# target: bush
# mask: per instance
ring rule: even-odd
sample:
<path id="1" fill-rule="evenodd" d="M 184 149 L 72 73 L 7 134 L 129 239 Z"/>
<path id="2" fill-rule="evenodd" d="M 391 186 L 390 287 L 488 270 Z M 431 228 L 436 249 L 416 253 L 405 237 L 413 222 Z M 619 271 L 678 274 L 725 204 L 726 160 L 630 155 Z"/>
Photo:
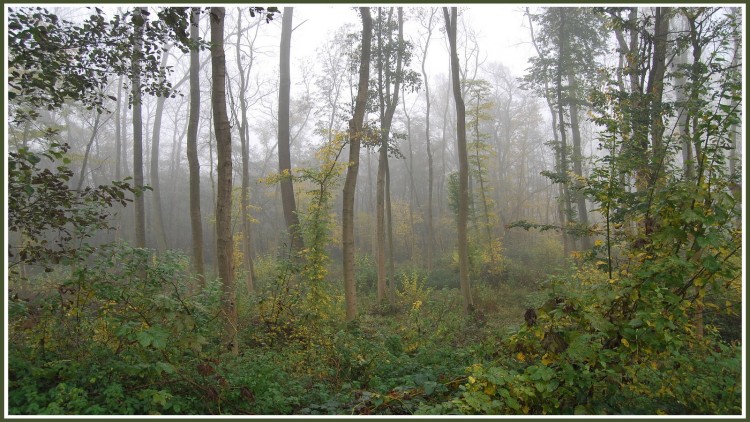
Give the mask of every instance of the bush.
<path id="1" fill-rule="evenodd" d="M 57 290 L 45 289 L 38 292 L 41 298 L 35 316 L 36 324 L 27 336 L 20 336 L 18 332 L 23 326 L 11 324 L 11 336 L 24 340 L 9 347 L 9 411 L 13 414 L 121 414 L 179 412 L 186 409 L 170 390 L 183 380 L 181 369 L 207 349 L 213 316 L 199 300 L 201 296 L 188 294 L 192 281 L 187 274 L 187 259 L 179 253 L 168 252 L 158 260 L 147 250 L 115 245 L 97 250 L 87 266 L 73 267 Z"/>

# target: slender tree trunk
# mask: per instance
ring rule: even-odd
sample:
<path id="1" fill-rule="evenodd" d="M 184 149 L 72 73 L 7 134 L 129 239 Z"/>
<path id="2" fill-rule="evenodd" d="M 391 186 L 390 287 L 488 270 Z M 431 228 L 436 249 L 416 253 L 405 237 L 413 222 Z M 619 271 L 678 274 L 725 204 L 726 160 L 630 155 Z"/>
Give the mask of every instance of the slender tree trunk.
<path id="1" fill-rule="evenodd" d="M 385 209 L 385 167 L 387 164 L 387 147 L 383 147 L 381 138 L 381 145 L 379 153 L 377 177 L 376 182 L 376 228 L 377 250 L 377 300 L 380 304 L 385 297 L 387 285 L 386 276 L 386 256 Z"/>
<path id="2" fill-rule="evenodd" d="M 82 163 L 78 183 L 76 189 L 79 193 L 82 189 L 84 181 L 86 177 L 86 172 L 88 160 L 90 155 L 90 151 L 94 141 L 96 138 L 99 126 L 101 115 L 100 113 L 97 113 L 89 141 L 86 147 Z"/>
<path id="3" fill-rule="evenodd" d="M 154 115 L 153 129 L 151 143 L 151 154 L 150 177 L 152 190 L 152 206 L 154 234 L 156 238 L 157 250 L 161 252 L 165 251 L 167 247 L 166 233 L 164 227 L 161 200 L 161 194 L 159 176 L 160 135 L 164 106 L 166 100 L 166 96 L 159 96 L 157 99 L 156 109 Z M 168 49 L 163 52 L 160 67 L 165 70 L 168 58 Z"/>
<path id="4" fill-rule="evenodd" d="M 404 161 L 406 166 L 409 178 L 409 225 L 411 228 L 411 233 L 405 241 L 408 242 L 409 248 L 409 256 L 412 261 L 414 260 L 416 245 L 416 236 L 414 220 L 414 207 L 421 209 L 417 195 L 414 177 L 414 161 L 413 156 L 411 120 L 406 107 L 406 102 L 402 101 L 403 110 L 407 123 L 406 125 L 407 131 L 406 137 L 408 150 L 408 160 Z M 405 99 L 405 92 L 403 92 L 404 96 Z"/>
<path id="5" fill-rule="evenodd" d="M 140 77 L 141 67 L 140 62 L 142 54 L 143 32 L 143 24 L 145 17 L 142 12 L 145 8 L 136 7 L 134 14 L 142 19 L 135 19 L 134 38 L 134 46 L 132 62 L 132 86 L 133 108 L 133 173 L 134 185 L 136 189 L 142 189 L 144 185 L 143 166 L 143 137 L 141 85 Z M 135 223 L 135 243 L 137 248 L 145 248 L 146 244 L 145 236 L 145 206 L 144 195 L 143 192 L 134 198 Z"/>
<path id="6" fill-rule="evenodd" d="M 187 135 L 187 155 L 189 171 L 190 216 L 191 224 L 193 267 L 199 279 L 199 285 L 205 288 L 205 277 L 202 222 L 200 194 L 200 166 L 197 147 L 197 140 L 200 112 L 199 48 L 195 46 L 190 53 L 190 96 L 189 117 Z M 197 43 L 199 35 L 200 8 L 193 7 L 191 17 L 190 39 L 193 43 Z"/>
<path id="7" fill-rule="evenodd" d="M 243 66 L 241 56 L 242 51 L 240 42 L 242 31 L 242 12 L 238 13 L 238 22 L 236 50 L 236 56 L 237 64 L 240 69 L 239 75 L 240 79 L 239 101 L 240 103 L 240 126 L 239 131 L 241 144 L 242 162 L 241 210 L 242 225 L 243 237 L 242 235 L 243 255 L 246 277 L 246 285 L 249 292 L 253 292 L 255 275 L 254 264 L 252 256 L 252 252 L 251 217 L 249 211 L 250 206 L 249 193 L 250 186 L 249 165 L 249 151 L 248 132 L 247 103 L 245 99 L 245 94 L 247 87 L 246 75 Z M 252 66 L 252 60 L 249 66 Z"/>
<path id="8" fill-rule="evenodd" d="M 218 271 L 222 284 L 221 307 L 225 325 L 224 347 L 233 354 L 238 355 L 237 326 L 237 313 L 236 309 L 232 259 L 233 255 L 233 245 L 231 221 L 232 201 L 232 141 L 226 102 L 226 70 L 224 46 L 224 25 L 225 9 L 221 7 L 211 7 L 211 38 L 212 76 L 212 102 L 217 148 L 218 163 L 217 178 L 216 235 Z"/>
<path id="9" fill-rule="evenodd" d="M 388 287 L 387 292 L 390 303 L 394 302 L 395 282 L 394 250 L 393 245 L 393 222 L 391 196 L 390 182 L 391 180 L 390 169 L 388 165 L 386 165 L 385 172 L 385 204 L 387 224 L 388 260 Z"/>
<path id="10" fill-rule="evenodd" d="M 558 116 L 558 128 L 560 135 L 560 148 L 559 152 L 560 160 L 560 166 L 559 175 L 563 178 L 562 187 L 565 214 L 567 222 L 575 222 L 574 212 L 572 206 L 571 198 L 569 190 L 568 159 L 567 132 L 564 115 L 564 103 L 562 93 L 563 89 L 562 84 L 562 74 L 564 70 L 564 58 L 567 53 L 567 36 L 566 27 L 565 10 L 558 8 L 558 13 L 560 13 L 559 44 L 558 59 L 556 77 L 556 85 Z M 571 237 L 569 241 L 575 250 L 575 240 Z M 567 230 L 566 226 L 563 230 Z"/>
<path id="11" fill-rule="evenodd" d="M 436 9 L 430 7 L 430 13 L 427 30 L 428 31 L 423 52 L 421 67 L 425 92 L 426 109 L 425 116 L 425 134 L 426 148 L 428 163 L 428 190 L 427 213 L 427 246 L 426 250 L 427 260 L 427 268 L 428 272 L 432 272 L 435 238 L 434 234 L 433 211 L 433 179 L 434 175 L 430 133 L 430 116 L 431 106 L 428 76 L 426 72 L 426 63 L 429 45 L 432 33 L 432 29 L 433 17 Z"/>
<path id="12" fill-rule="evenodd" d="M 115 167 L 114 178 L 118 181 L 122 179 L 122 141 L 121 120 L 122 109 L 121 105 L 122 99 L 122 94 L 123 76 L 120 75 L 117 82 L 118 86 L 115 113 L 115 147 Z M 123 215 L 122 216 L 123 210 L 120 206 L 119 211 L 116 215 L 115 232 L 115 239 L 119 241 L 121 234 L 121 230 Z"/>
<path id="13" fill-rule="evenodd" d="M 115 112 L 115 122 L 114 120 L 115 128 L 115 180 L 121 180 L 121 174 L 122 161 L 121 163 L 122 151 L 121 114 L 121 106 L 123 78 L 121 74 L 118 78 L 118 85 L 117 98 Z"/>
<path id="14" fill-rule="evenodd" d="M 290 235 L 290 241 L 292 250 L 295 255 L 303 249 L 303 245 L 297 213 L 294 195 L 294 189 L 291 174 L 289 109 L 290 105 L 290 87 L 291 83 L 290 70 L 290 48 L 292 31 L 293 7 L 285 7 L 282 16 L 282 30 L 280 48 L 280 75 L 278 121 L 278 137 L 279 171 L 283 176 L 280 183 L 283 209 L 286 225 Z"/>
<path id="15" fill-rule="evenodd" d="M 376 193 L 378 256 L 378 302 L 382 301 L 387 288 L 386 283 L 388 278 L 394 277 L 393 271 L 394 267 L 392 241 L 392 216 L 390 198 L 390 188 L 388 154 L 388 142 L 393 116 L 398 103 L 401 77 L 403 50 L 399 47 L 396 56 L 397 61 L 395 74 L 391 74 L 388 68 L 389 58 L 384 57 L 383 47 L 382 20 L 379 7 L 378 30 L 378 85 L 381 125 L 381 141 L 379 157 Z M 403 16 L 402 8 L 398 7 L 398 33 L 399 41 L 403 41 Z M 385 270 L 386 233 L 388 242 L 389 266 L 389 275 Z M 391 95 L 391 81 L 393 81 L 393 90 Z M 393 280 L 391 279 L 389 285 L 393 286 Z"/>
<path id="16" fill-rule="evenodd" d="M 465 105 L 461 93 L 459 60 L 457 52 L 457 8 L 452 6 L 450 15 L 447 7 L 443 8 L 447 34 L 450 46 L 452 83 L 457 117 L 457 150 L 459 162 L 459 205 L 457 227 L 457 244 L 459 259 L 460 287 L 463 299 L 464 310 L 468 315 L 474 311 L 474 307 L 469 276 L 468 253 L 468 238 L 467 233 L 469 206 L 468 184 L 469 174 L 467 144 L 465 120 Z"/>
<path id="17" fill-rule="evenodd" d="M 572 153 L 573 171 L 579 178 L 583 176 L 581 136 L 580 130 L 578 102 L 577 94 L 578 90 L 578 85 L 575 74 L 570 70 L 568 74 L 569 88 L 569 106 L 571 125 L 571 129 L 573 148 Z M 589 226 L 588 214 L 585 195 L 577 190 L 575 195 L 578 211 L 578 220 L 584 228 Z M 585 235 L 581 237 L 581 245 L 582 249 L 587 250 L 591 249 L 592 245 L 590 236 Z M 581 188 L 581 183 L 576 180 L 576 188 Z"/>
<path id="18" fill-rule="evenodd" d="M 371 45 L 372 22 L 369 8 L 361 6 L 360 11 L 363 26 L 362 35 L 362 50 L 360 63 L 359 78 L 354 114 L 349 123 L 349 137 L 350 143 L 349 160 L 343 192 L 342 221 L 343 264 L 346 311 L 346 320 L 353 320 L 356 316 L 355 250 L 354 237 L 354 203 L 359 163 L 361 140 L 363 134 L 363 123 L 365 114 L 368 91 Z"/>

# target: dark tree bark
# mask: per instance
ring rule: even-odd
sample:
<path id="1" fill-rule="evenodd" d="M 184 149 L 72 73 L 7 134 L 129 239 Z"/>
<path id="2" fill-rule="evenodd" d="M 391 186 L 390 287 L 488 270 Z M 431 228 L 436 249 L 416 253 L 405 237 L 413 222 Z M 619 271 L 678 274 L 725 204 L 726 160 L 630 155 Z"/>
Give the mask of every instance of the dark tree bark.
<path id="1" fill-rule="evenodd" d="M 290 245 L 294 255 L 303 249 L 303 244 L 295 202 L 293 182 L 291 176 L 290 139 L 290 118 L 289 114 L 290 102 L 290 87 L 291 83 L 290 72 L 290 48 L 292 31 L 293 7 L 284 7 L 282 17 L 282 30 L 280 48 L 280 75 L 278 121 L 278 137 L 279 171 L 282 176 L 280 184 L 283 210 L 287 229 L 290 235 Z"/>
<path id="2" fill-rule="evenodd" d="M 145 8 L 136 7 L 134 14 L 141 17 L 141 19 L 134 19 L 134 47 L 132 61 L 132 84 L 133 120 L 133 178 L 135 189 L 142 189 L 144 185 L 143 164 L 142 102 L 140 74 L 141 70 L 140 62 L 142 54 L 143 33 L 144 33 L 143 23 L 145 18 L 142 13 Z M 135 226 L 135 243 L 137 248 L 145 248 L 146 244 L 145 225 L 145 203 L 143 193 L 135 197 L 134 202 Z"/>
<path id="3" fill-rule="evenodd" d="M 465 119 L 465 105 L 461 93 L 459 58 L 457 52 L 457 7 L 451 7 L 450 17 L 448 8 L 444 6 L 443 10 L 448 38 L 450 46 L 452 84 L 457 117 L 457 148 L 459 163 L 459 203 L 457 227 L 457 244 L 459 259 L 460 288 L 463 299 L 464 311 L 468 314 L 474 312 L 474 307 L 469 276 L 468 253 L 468 239 L 467 232 L 469 208 L 468 182 L 469 176 L 467 142 Z"/>
<path id="4" fill-rule="evenodd" d="M 219 277 L 222 283 L 221 308 L 224 320 L 224 345 L 229 352 L 238 355 L 237 326 L 237 315 L 234 290 L 232 256 L 233 258 L 233 245 L 231 221 L 232 199 L 232 149 L 231 134 L 226 103 L 226 68 L 224 46 L 224 25 L 225 9 L 221 7 L 211 7 L 211 14 L 212 100 L 214 128 L 216 134 L 217 156 L 216 236 L 217 262 Z"/>
<path id="5" fill-rule="evenodd" d="M 369 8 L 361 7 L 360 12 L 363 26 L 362 35 L 362 52 L 360 60 L 359 81 L 353 118 L 349 121 L 349 165 L 347 170 L 343 192 L 342 221 L 343 264 L 346 308 L 346 320 L 353 320 L 356 316 L 355 250 L 354 237 L 354 203 L 360 155 L 361 139 L 364 135 L 363 126 L 368 92 L 371 45 L 372 21 Z"/>
<path id="6" fill-rule="evenodd" d="M 192 243 L 193 268 L 199 278 L 200 287 L 205 287 L 205 277 L 202 222 L 200 198 L 200 166 L 197 149 L 197 139 L 199 123 L 200 107 L 199 49 L 196 47 L 191 49 L 189 78 L 190 82 L 190 103 L 187 136 L 187 154 L 189 173 L 190 212 Z M 200 16 L 200 8 L 193 7 L 191 17 L 190 39 L 193 43 L 197 43 L 199 35 L 198 29 Z"/>

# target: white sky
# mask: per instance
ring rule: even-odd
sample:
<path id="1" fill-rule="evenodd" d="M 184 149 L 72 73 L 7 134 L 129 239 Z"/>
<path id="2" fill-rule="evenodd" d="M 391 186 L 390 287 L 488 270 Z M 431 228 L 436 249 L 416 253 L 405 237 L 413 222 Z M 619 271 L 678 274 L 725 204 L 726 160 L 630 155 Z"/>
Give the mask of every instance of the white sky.
<path id="1" fill-rule="evenodd" d="M 499 62 L 509 67 L 515 76 L 521 76 L 527 66 L 527 60 L 533 53 L 533 48 L 529 42 L 528 26 L 523 15 L 524 6 L 517 4 L 459 4 L 467 22 L 472 24 L 479 38 L 481 56 L 487 55 L 487 62 Z M 324 38 L 328 31 L 332 31 L 347 22 L 353 22 L 355 30 L 361 27 L 360 20 L 352 9 L 353 5 L 339 4 L 290 4 L 294 9 L 294 22 L 295 26 L 307 19 L 293 34 L 292 43 L 292 55 L 299 57 L 311 54 Z M 427 61 L 438 66 L 437 73 L 447 73 L 448 57 L 443 46 L 442 35 L 435 29 Z M 438 16 L 437 29 L 445 28 L 441 12 Z M 405 5 L 403 7 L 434 7 L 439 5 L 427 4 Z M 414 29 L 414 25 L 407 22 L 404 27 L 408 37 L 409 28 Z M 418 59 L 412 62 L 418 65 Z M 359 4 L 355 6 L 368 6 Z"/>

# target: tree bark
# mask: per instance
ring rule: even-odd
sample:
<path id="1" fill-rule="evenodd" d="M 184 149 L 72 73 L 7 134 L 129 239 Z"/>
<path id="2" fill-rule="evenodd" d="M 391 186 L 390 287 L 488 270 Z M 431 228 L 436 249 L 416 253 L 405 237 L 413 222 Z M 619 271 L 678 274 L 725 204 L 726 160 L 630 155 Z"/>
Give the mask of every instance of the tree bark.
<path id="1" fill-rule="evenodd" d="M 97 113 L 90 138 L 90 139 L 86 147 L 82 163 L 78 182 L 76 190 L 80 192 L 82 189 L 86 174 L 86 170 L 91 148 L 98 132 L 101 115 L 101 113 Z"/>
<path id="2" fill-rule="evenodd" d="M 191 224 L 193 267 L 198 277 L 199 285 L 205 288 L 205 277 L 202 224 L 200 193 L 200 166 L 197 149 L 197 137 L 199 124 L 200 110 L 199 48 L 195 45 L 191 47 L 190 58 L 190 100 L 186 150 L 187 154 L 189 174 L 190 216 Z M 200 8 L 193 7 L 191 17 L 190 40 L 197 45 L 199 34 Z"/>
<path id="3" fill-rule="evenodd" d="M 252 257 L 252 238 L 251 217 L 249 211 L 250 204 L 249 195 L 250 184 L 249 167 L 249 154 L 247 104 L 245 97 L 247 86 L 246 75 L 242 64 L 241 55 L 241 47 L 240 42 L 242 31 L 242 12 L 238 13 L 238 22 L 236 50 L 236 58 L 239 69 L 240 85 L 239 93 L 240 111 L 240 123 L 239 132 L 241 144 L 242 162 L 241 209 L 242 227 L 243 234 L 242 239 L 243 258 L 245 267 L 246 278 L 245 280 L 248 291 L 253 293 L 255 276 L 254 263 Z M 251 56 L 250 62 L 248 66 L 252 68 L 253 60 Z"/>
<path id="4" fill-rule="evenodd" d="M 211 14 L 212 99 L 213 114 L 217 148 L 217 184 L 216 217 L 216 234 L 218 274 L 222 284 L 221 292 L 221 308 L 224 319 L 225 330 L 224 335 L 224 347 L 233 354 L 238 355 L 237 326 L 237 316 L 233 278 L 233 245 L 231 221 L 232 199 L 232 149 L 231 134 L 226 103 L 226 68 L 224 46 L 224 25 L 225 9 L 221 7 L 211 7 Z"/>
<path id="5" fill-rule="evenodd" d="M 145 17 L 142 13 L 145 8 L 136 7 L 133 15 L 141 17 L 134 21 L 134 47 L 132 61 L 132 84 L 133 110 L 133 171 L 134 187 L 141 190 L 144 186 L 143 163 L 142 104 L 140 73 L 141 69 L 140 61 L 142 54 L 143 35 L 144 31 L 143 24 Z M 144 193 L 142 192 L 134 198 L 135 232 L 135 243 L 137 248 L 145 248 L 146 244 L 145 236 L 145 208 Z"/>
<path id="6" fill-rule="evenodd" d="M 122 74 L 118 78 L 118 85 L 117 98 L 115 112 L 115 147 L 115 180 L 121 180 L 121 172 L 122 162 L 121 164 L 122 150 L 121 113 L 122 85 Z"/>
<path id="7" fill-rule="evenodd" d="M 376 226 L 378 250 L 378 269 L 377 300 L 381 302 L 387 290 L 387 279 L 393 277 L 392 218 L 390 199 L 388 156 L 388 141 L 393 117 L 398 103 L 401 77 L 403 51 L 400 42 L 403 38 L 403 15 L 402 8 L 398 8 L 398 30 L 399 44 L 397 48 L 395 74 L 391 74 L 389 67 L 389 58 L 385 56 L 383 45 L 382 23 L 381 12 L 379 7 L 378 30 L 378 82 L 380 121 L 380 134 L 381 140 L 376 187 L 377 226 Z M 386 234 L 388 242 L 389 266 L 389 274 L 385 272 L 386 246 Z M 391 81 L 393 81 L 393 90 L 391 95 Z M 394 280 L 390 280 L 391 287 Z M 386 230 L 386 218 L 387 220 L 387 233 Z M 390 32 L 388 36 L 390 42 Z"/>
<path id="8" fill-rule="evenodd" d="M 468 253 L 468 238 L 467 233 L 469 206 L 468 183 L 469 174 L 466 129 L 465 120 L 465 106 L 461 92 L 459 59 L 457 52 L 457 8 L 452 6 L 450 15 L 447 7 L 443 7 L 443 10 L 450 48 L 451 60 L 450 58 L 452 82 L 457 118 L 457 150 L 459 162 L 459 205 L 457 227 L 457 244 L 459 259 L 460 288 L 463 299 L 464 312 L 468 314 L 474 312 L 474 307 L 469 276 Z"/>
<path id="9" fill-rule="evenodd" d="M 290 139 L 290 115 L 289 117 L 291 80 L 290 73 L 290 48 L 292 31 L 293 7 L 285 7 L 282 16 L 282 29 L 280 47 L 280 75 L 279 94 L 278 129 L 279 173 L 283 175 L 280 182 L 283 212 L 286 224 L 290 237 L 290 246 L 295 256 L 303 249 L 303 244 L 295 202 L 293 182 L 291 176 Z"/>
<path id="10" fill-rule="evenodd" d="M 156 240 L 157 250 L 161 252 L 165 251 L 167 247 L 167 243 L 163 220 L 159 174 L 159 157 L 161 124 L 166 96 L 159 96 L 157 99 L 156 109 L 154 115 L 154 119 L 151 143 L 151 153 L 150 176 L 152 192 L 152 208 L 154 233 Z M 160 67 L 165 70 L 168 57 L 168 50 L 162 52 L 162 57 Z"/>
<path id="11" fill-rule="evenodd" d="M 362 34 L 362 50 L 360 64 L 358 88 L 353 118 L 349 121 L 349 137 L 350 143 L 349 160 L 343 192 L 342 223 L 343 264 L 346 311 L 346 320 L 353 320 L 356 316 L 355 250 L 354 237 L 354 203 L 359 163 L 361 140 L 363 133 L 363 123 L 366 110 L 366 105 L 368 93 L 371 46 L 372 22 L 369 8 L 361 6 L 360 10 L 363 27 Z"/>
<path id="12" fill-rule="evenodd" d="M 564 64 L 564 58 L 567 53 L 567 39 L 568 35 L 566 32 L 565 10 L 561 8 L 557 8 L 560 18 L 558 55 L 557 60 L 556 85 L 558 116 L 558 129 L 560 136 L 559 159 L 560 167 L 558 172 L 563 181 L 561 185 L 562 189 L 564 208 L 566 219 L 569 223 L 575 221 L 569 189 L 567 132 L 564 115 L 564 103 L 562 93 L 562 76 Z M 569 242 L 575 251 L 575 240 L 569 236 Z M 564 226 L 563 231 L 569 229 Z"/>
<path id="13" fill-rule="evenodd" d="M 569 107 L 573 148 L 572 153 L 573 171 L 579 178 L 583 176 L 581 136 L 580 130 L 579 117 L 578 100 L 577 95 L 578 85 L 575 74 L 569 69 L 567 78 L 569 85 Z M 575 197 L 578 210 L 578 220 L 583 227 L 588 227 L 589 223 L 585 196 L 577 190 Z M 581 246 L 583 250 L 591 249 L 592 245 L 591 238 L 584 234 L 581 238 Z M 576 187 L 580 189 L 581 183 L 576 181 Z"/>
<path id="14" fill-rule="evenodd" d="M 426 150 L 428 162 L 428 190 L 427 213 L 427 245 L 426 249 L 427 261 L 427 269 L 428 273 L 432 271 L 435 239 L 433 224 L 433 179 L 434 175 L 433 164 L 433 158 L 431 149 L 430 128 L 430 118 L 431 104 L 428 77 L 426 71 L 426 63 L 429 45 L 432 33 L 432 24 L 436 8 L 430 8 L 430 13 L 427 26 L 427 37 L 424 45 L 421 69 L 425 91 L 426 110 L 425 113 L 425 132 Z"/>

